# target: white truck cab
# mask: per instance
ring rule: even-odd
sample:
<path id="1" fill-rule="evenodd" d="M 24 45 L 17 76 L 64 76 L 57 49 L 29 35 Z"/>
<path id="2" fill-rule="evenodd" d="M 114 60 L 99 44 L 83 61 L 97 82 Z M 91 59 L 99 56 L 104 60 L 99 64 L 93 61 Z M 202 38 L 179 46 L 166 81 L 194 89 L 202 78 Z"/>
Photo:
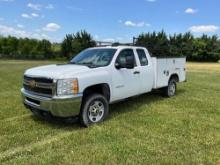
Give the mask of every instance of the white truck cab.
<path id="1" fill-rule="evenodd" d="M 103 121 L 107 117 L 109 109 L 109 104 L 134 96 L 149 92 L 155 89 L 162 88 L 167 97 L 171 97 L 175 95 L 176 89 L 176 83 L 185 81 L 186 77 L 186 71 L 185 67 L 186 59 L 185 57 L 177 58 L 154 58 L 150 56 L 147 49 L 143 47 L 127 46 L 105 46 L 86 49 L 76 56 L 67 64 L 48 65 L 29 69 L 25 71 L 23 87 L 21 91 L 23 98 L 24 105 L 33 112 L 42 115 L 49 114 L 53 116 L 66 118 L 79 115 L 80 118 L 83 125 L 86 126 Z"/>

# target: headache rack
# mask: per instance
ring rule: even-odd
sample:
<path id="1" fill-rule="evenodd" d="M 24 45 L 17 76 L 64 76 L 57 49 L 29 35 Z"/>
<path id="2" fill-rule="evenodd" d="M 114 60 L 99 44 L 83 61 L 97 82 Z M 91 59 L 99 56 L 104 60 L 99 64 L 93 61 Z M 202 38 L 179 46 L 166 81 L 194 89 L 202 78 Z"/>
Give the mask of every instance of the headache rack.
<path id="1" fill-rule="evenodd" d="M 96 45 L 97 47 L 110 46 L 138 46 L 136 44 L 137 38 L 135 37 L 133 37 L 133 43 L 125 43 L 115 42 L 101 41 L 96 41 Z"/>

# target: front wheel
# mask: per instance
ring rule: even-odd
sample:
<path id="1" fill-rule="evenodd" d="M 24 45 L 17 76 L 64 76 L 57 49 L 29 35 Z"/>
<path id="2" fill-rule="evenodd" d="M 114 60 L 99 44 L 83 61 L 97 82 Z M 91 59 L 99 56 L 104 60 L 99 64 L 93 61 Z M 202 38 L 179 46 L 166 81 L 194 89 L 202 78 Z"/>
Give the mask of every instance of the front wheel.
<path id="1" fill-rule="evenodd" d="M 175 79 L 171 79 L 168 84 L 168 86 L 164 88 L 164 95 L 167 97 L 171 97 L 175 95 L 176 93 L 176 80 Z"/>
<path id="2" fill-rule="evenodd" d="M 103 95 L 99 94 L 94 94 L 85 98 L 85 100 L 83 100 L 83 103 L 80 115 L 80 120 L 82 125 L 87 127 L 93 124 L 102 122 L 108 115 L 109 109 L 109 105 L 107 100 Z"/>

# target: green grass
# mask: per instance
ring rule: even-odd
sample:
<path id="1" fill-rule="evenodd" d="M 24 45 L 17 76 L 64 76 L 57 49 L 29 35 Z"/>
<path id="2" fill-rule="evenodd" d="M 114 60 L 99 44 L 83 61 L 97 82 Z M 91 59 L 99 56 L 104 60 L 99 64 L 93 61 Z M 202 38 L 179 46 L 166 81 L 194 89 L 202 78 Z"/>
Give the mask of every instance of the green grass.
<path id="1" fill-rule="evenodd" d="M 110 114 L 108 120 L 103 123 L 86 129 L 77 124 L 65 124 L 61 122 L 52 122 L 41 120 L 35 117 L 23 107 L 20 95 L 20 89 L 22 85 L 22 75 L 25 69 L 36 66 L 53 62 L 41 61 L 36 62 L 30 61 L 7 61 L 0 61 L 0 164 L 220 164 L 220 64 L 208 64 L 188 63 L 187 83 L 178 84 L 178 89 L 177 96 L 172 98 L 167 99 L 160 96 L 158 92 L 151 93 L 110 106 Z"/>

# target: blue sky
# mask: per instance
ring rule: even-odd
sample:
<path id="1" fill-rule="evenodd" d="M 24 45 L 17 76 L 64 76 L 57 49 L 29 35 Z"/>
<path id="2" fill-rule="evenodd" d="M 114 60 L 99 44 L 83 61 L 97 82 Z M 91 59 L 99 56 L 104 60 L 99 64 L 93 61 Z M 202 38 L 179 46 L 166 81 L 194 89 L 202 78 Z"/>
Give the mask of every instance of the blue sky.
<path id="1" fill-rule="evenodd" d="M 60 42 L 66 34 L 73 33 L 83 29 L 91 33 L 96 40 L 109 41 L 129 42 L 133 36 L 136 36 L 143 32 L 159 31 L 163 29 L 170 34 L 191 31 L 194 35 L 198 36 L 204 33 L 209 35 L 216 34 L 220 35 L 220 12 L 219 8 L 220 4 L 220 0 L 137 0 L 0 0 L 0 35 L 4 36 L 11 35 L 19 37 L 25 37 L 41 39 L 45 38 L 50 40 L 53 42 Z"/>

